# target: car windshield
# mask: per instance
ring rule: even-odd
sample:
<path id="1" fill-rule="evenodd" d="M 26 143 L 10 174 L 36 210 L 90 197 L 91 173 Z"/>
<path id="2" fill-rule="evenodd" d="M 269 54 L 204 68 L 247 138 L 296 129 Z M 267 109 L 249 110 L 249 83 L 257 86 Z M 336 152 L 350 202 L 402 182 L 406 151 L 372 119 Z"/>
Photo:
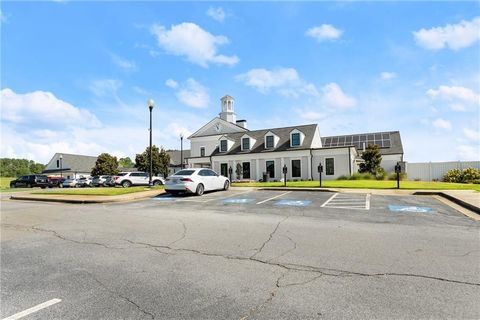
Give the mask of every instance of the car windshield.
<path id="1" fill-rule="evenodd" d="M 192 175 L 195 171 L 196 170 L 182 170 L 178 172 L 173 175 L 182 176 L 188 176 Z"/>
<path id="2" fill-rule="evenodd" d="M 128 173 L 124 172 L 120 172 L 122 173 L 118 173 L 117 176 L 124 176 Z"/>

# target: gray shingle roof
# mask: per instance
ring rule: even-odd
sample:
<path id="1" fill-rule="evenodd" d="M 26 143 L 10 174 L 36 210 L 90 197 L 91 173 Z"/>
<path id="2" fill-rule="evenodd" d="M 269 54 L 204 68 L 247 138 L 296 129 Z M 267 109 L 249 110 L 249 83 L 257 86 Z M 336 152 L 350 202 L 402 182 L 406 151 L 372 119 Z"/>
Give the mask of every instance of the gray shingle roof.
<path id="1" fill-rule="evenodd" d="M 403 154 L 403 148 L 400 133 L 399 131 L 392 131 L 388 132 L 377 132 L 371 133 L 355 134 L 338 136 L 334 136 L 322 137 L 322 146 L 329 146 L 326 142 L 327 139 L 341 138 L 355 136 L 369 136 L 373 135 L 374 136 L 380 134 L 388 134 L 390 138 L 390 147 L 380 147 L 380 151 L 382 155 L 395 154 Z M 360 155 L 363 151 L 363 149 L 356 146 L 357 151 L 358 151 Z M 348 144 L 343 145 L 356 145 L 353 143 Z"/>
<path id="2" fill-rule="evenodd" d="M 70 170 L 73 172 L 90 172 L 95 165 L 97 158 L 96 156 L 89 156 L 73 154 L 61 153 L 56 153 L 53 158 L 57 156 L 62 155 L 62 166 L 63 170 Z"/>
<path id="3" fill-rule="evenodd" d="M 223 153 L 219 152 L 218 148 L 214 151 L 212 155 L 228 155 L 237 154 L 262 153 L 275 151 L 289 151 L 310 148 L 312 144 L 312 141 L 317 129 L 317 124 L 312 124 L 310 125 L 305 125 L 288 127 L 268 129 L 226 134 L 224 136 L 234 141 L 234 145 L 230 148 L 229 152 Z M 290 132 L 295 129 L 301 131 L 305 136 L 302 146 L 298 147 L 290 147 Z M 265 149 L 264 142 L 264 137 L 268 132 L 272 132 L 279 137 L 279 141 L 275 149 Z M 241 136 L 247 135 L 256 140 L 255 144 L 250 146 L 250 150 L 242 151 L 241 148 Z"/>
<path id="4" fill-rule="evenodd" d="M 181 162 L 181 151 L 179 150 L 166 150 L 166 153 L 170 155 L 170 165 L 176 166 L 180 166 Z M 183 150 L 183 160 L 185 164 L 186 162 L 186 158 L 190 157 L 190 150 Z"/>

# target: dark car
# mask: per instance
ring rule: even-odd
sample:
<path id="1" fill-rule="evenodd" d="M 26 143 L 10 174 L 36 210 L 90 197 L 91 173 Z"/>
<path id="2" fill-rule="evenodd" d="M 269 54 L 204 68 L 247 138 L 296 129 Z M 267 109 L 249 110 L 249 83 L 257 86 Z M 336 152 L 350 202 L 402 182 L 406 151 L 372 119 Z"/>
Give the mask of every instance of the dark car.
<path id="1" fill-rule="evenodd" d="M 63 182 L 67 179 L 63 177 L 48 177 L 48 187 L 51 188 L 57 187 L 62 188 L 63 186 Z"/>
<path id="2" fill-rule="evenodd" d="M 10 188 L 18 188 L 25 187 L 29 188 L 36 187 L 40 187 L 43 189 L 49 186 L 48 179 L 46 175 L 26 175 L 18 178 L 10 182 Z"/>

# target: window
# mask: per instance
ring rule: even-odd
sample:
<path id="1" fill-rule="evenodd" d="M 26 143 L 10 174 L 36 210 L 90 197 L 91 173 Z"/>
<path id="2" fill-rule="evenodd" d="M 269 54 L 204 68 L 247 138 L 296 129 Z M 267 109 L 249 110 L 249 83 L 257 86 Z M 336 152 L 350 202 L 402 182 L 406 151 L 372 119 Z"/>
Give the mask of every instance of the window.
<path id="1" fill-rule="evenodd" d="M 201 157 L 205 157 L 205 147 L 200 147 L 200 155 Z"/>
<path id="2" fill-rule="evenodd" d="M 133 172 L 135 173 L 131 173 L 130 176 L 139 177 L 146 177 L 147 175 L 147 173 L 139 172 Z"/>
<path id="3" fill-rule="evenodd" d="M 196 171 L 192 170 L 182 170 L 176 173 L 175 174 L 175 175 L 182 176 L 189 176 L 191 175 Z"/>
<path id="4" fill-rule="evenodd" d="M 208 170 L 202 170 L 200 171 L 199 171 L 198 175 L 201 176 L 209 176 L 209 174 Z"/>
<path id="5" fill-rule="evenodd" d="M 266 161 L 266 170 L 270 178 L 274 178 L 275 176 L 275 170 L 274 161 Z"/>
<path id="6" fill-rule="evenodd" d="M 325 161 L 325 169 L 326 175 L 334 175 L 334 158 L 326 158 Z"/>
<path id="7" fill-rule="evenodd" d="M 266 136 L 266 146 L 264 147 L 269 148 L 274 148 L 274 136 L 272 135 L 268 135 L 270 136 Z"/>
<path id="8" fill-rule="evenodd" d="M 227 152 L 228 147 L 227 140 L 221 140 L 220 143 L 220 152 Z"/>
<path id="9" fill-rule="evenodd" d="M 206 175 L 209 176 L 211 176 L 216 177 L 217 175 L 217 173 L 212 170 L 204 170 L 206 171 Z"/>
<path id="10" fill-rule="evenodd" d="M 301 161 L 299 160 L 292 160 L 292 177 L 301 177 Z"/>
<path id="11" fill-rule="evenodd" d="M 242 165 L 242 173 L 243 179 L 250 179 L 250 162 L 243 162 Z"/>
<path id="12" fill-rule="evenodd" d="M 291 145 L 292 147 L 299 146 L 300 146 L 300 133 L 292 133 L 291 136 Z"/>
<path id="13" fill-rule="evenodd" d="M 228 164 L 226 163 L 222 163 L 220 169 L 222 177 L 223 176 L 228 177 Z"/>
<path id="14" fill-rule="evenodd" d="M 60 164 L 60 160 L 55 161 L 57 162 L 57 168 L 59 168 L 60 167 L 59 162 Z"/>
<path id="15" fill-rule="evenodd" d="M 250 138 L 243 138 L 242 141 L 242 150 L 249 150 L 250 148 Z"/>

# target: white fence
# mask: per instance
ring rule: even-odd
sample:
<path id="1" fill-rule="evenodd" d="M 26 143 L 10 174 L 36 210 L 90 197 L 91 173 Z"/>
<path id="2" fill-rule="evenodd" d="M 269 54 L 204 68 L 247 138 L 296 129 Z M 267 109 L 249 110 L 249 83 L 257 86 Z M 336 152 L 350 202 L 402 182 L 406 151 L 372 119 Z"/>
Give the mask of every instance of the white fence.
<path id="1" fill-rule="evenodd" d="M 406 171 L 408 180 L 414 180 L 418 179 L 424 181 L 441 180 L 448 170 L 454 169 L 458 169 L 462 170 L 466 168 L 471 167 L 480 169 L 480 161 L 457 161 L 453 162 L 438 162 L 416 163 L 406 163 Z"/>

